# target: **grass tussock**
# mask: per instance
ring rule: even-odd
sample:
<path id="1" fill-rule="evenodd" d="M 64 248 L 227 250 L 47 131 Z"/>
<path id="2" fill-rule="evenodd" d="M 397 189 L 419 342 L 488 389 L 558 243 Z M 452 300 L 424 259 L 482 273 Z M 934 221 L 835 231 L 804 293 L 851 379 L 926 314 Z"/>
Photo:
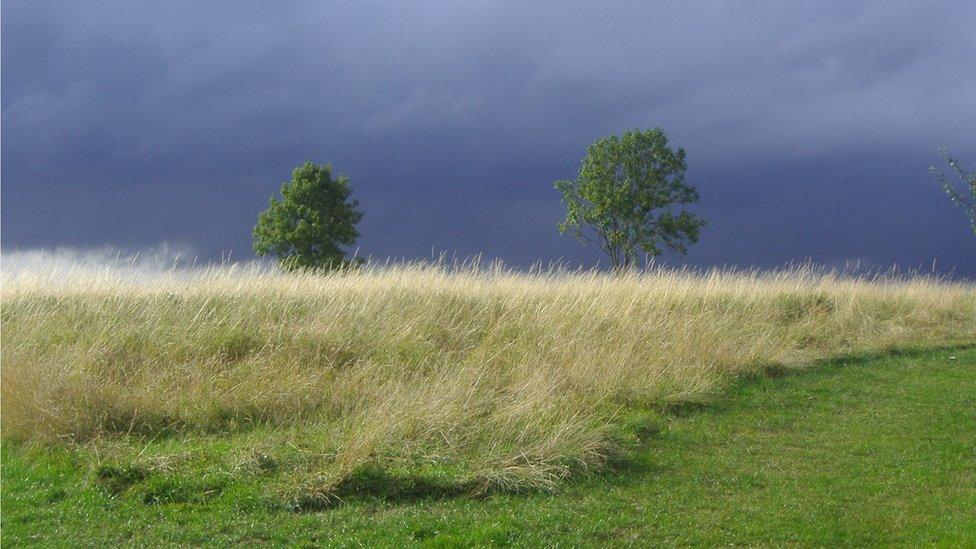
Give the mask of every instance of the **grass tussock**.
<path id="1" fill-rule="evenodd" d="M 122 488 L 149 475 L 147 440 L 162 454 L 196 449 L 197 461 L 230 474 L 280 474 L 282 495 L 297 508 L 328 506 L 343 495 L 383 483 L 407 494 L 419 486 L 435 486 L 449 494 L 548 488 L 571 473 L 598 469 L 614 456 L 620 411 L 653 408 L 706 395 L 731 376 L 805 364 L 823 357 L 912 346 L 976 343 L 976 290 L 973 285 L 920 278 L 852 279 L 802 268 L 773 274 L 663 271 L 615 275 L 560 272 L 521 274 L 499 269 L 457 269 L 416 265 L 317 275 L 228 268 L 138 276 L 122 271 L 99 269 L 64 274 L 23 271 L 4 275 L 2 290 L 2 435 L 5 441 L 83 445 L 118 462 L 99 465 L 98 482 Z M 183 493 L 167 484 L 152 493 L 161 498 Z"/>

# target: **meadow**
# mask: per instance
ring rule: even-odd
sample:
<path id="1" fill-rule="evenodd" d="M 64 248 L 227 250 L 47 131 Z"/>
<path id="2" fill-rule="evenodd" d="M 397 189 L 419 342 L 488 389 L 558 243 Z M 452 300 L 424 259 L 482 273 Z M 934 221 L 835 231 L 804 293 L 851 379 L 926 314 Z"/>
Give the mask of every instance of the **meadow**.
<path id="1" fill-rule="evenodd" d="M 328 274 L 287 274 L 254 266 L 170 270 L 148 274 L 103 267 L 43 272 L 29 269 L 3 275 L 1 396 L 5 483 L 33 460 L 71 463 L 85 487 L 108 497 L 154 504 L 196 504 L 228 494 L 233 483 L 259 483 L 261 506 L 287 513 L 333 512 L 359 497 L 409 501 L 426 498 L 472 501 L 547 493 L 627 467 L 650 427 L 664 416 L 714 399 L 745 379 L 800 371 L 826 359 L 918 349 L 958 348 L 976 344 L 976 288 L 972 283 L 889 275 L 854 277 L 803 267 L 774 272 L 656 270 L 615 274 L 557 269 L 519 273 L 496 266 L 416 265 L 384 265 Z"/>

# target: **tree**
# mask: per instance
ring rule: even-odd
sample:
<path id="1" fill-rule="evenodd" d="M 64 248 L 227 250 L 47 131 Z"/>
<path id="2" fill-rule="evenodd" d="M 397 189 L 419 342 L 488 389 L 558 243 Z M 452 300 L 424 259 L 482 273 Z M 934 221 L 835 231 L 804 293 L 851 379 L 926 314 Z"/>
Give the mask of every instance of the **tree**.
<path id="1" fill-rule="evenodd" d="M 353 245 L 359 234 L 353 226 L 361 220 L 363 213 L 357 210 L 358 201 L 350 199 L 351 190 L 347 176 L 332 179 L 332 165 L 319 165 L 307 161 L 293 171 L 291 180 L 281 185 L 281 201 L 273 195 L 270 199 L 268 209 L 261 213 L 253 232 L 255 253 L 260 256 L 276 255 L 281 266 L 288 270 L 314 268 L 330 269 L 349 264 L 341 247 Z"/>
<path id="2" fill-rule="evenodd" d="M 934 167 L 930 167 L 930 171 L 942 185 L 943 189 L 953 203 L 963 208 L 967 212 L 974 235 L 976 235 L 976 172 L 966 172 L 951 155 L 945 147 L 939 150 L 943 158 L 963 183 L 964 187 L 968 187 L 970 198 L 966 198 L 963 193 L 960 193 L 952 183 L 946 178 L 945 174 Z"/>
<path id="3" fill-rule="evenodd" d="M 567 218 L 557 226 L 561 233 L 568 233 L 585 243 L 595 243 L 607 254 L 614 271 L 635 265 L 639 251 L 651 257 L 656 256 L 665 248 L 686 254 L 688 244 L 698 241 L 700 229 L 706 222 L 687 211 L 673 212 L 672 205 L 696 202 L 699 196 L 695 188 L 685 183 L 685 151 L 679 148 L 676 152 L 669 148 L 667 138 L 660 128 L 626 131 L 621 138 L 613 135 L 599 139 L 589 147 L 576 180 L 558 180 L 554 186 L 560 192 L 567 207 Z"/>

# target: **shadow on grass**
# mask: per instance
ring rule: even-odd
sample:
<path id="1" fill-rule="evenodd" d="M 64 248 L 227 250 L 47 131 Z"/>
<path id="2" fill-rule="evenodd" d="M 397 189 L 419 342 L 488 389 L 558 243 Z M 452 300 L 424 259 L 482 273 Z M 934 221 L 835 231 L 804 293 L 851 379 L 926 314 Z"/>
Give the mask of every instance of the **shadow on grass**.
<path id="1" fill-rule="evenodd" d="M 770 364 L 759 367 L 753 373 L 731 377 L 719 391 L 702 399 L 665 403 L 652 408 L 658 414 L 648 414 L 646 423 L 632 423 L 629 427 L 633 436 L 621 454 L 608 461 L 607 466 L 597 474 L 569 479 L 564 485 L 577 487 L 610 486 L 621 486 L 633 481 L 636 477 L 665 474 L 666 467 L 652 459 L 647 451 L 668 435 L 666 427 L 671 420 L 689 418 L 703 414 L 724 414 L 732 411 L 741 392 L 771 379 L 788 379 L 839 374 L 852 367 L 865 367 L 885 358 L 902 358 L 925 357 L 941 353 L 951 353 L 976 349 L 976 344 L 957 344 L 937 347 L 901 347 L 882 351 L 845 354 L 815 361 L 804 367 L 792 367 L 781 364 Z M 686 440 L 679 443 L 694 445 L 695 441 Z"/>
<path id="2" fill-rule="evenodd" d="M 939 353 L 976 349 L 976 344 L 960 344 L 940 347 L 901 347 L 878 352 L 851 353 L 816 361 L 804 368 L 790 367 L 780 364 L 770 364 L 759 367 L 755 373 L 736 377 L 718 393 L 706 399 L 673 402 L 656 407 L 641 421 L 628 425 L 629 435 L 621 441 L 625 451 L 609 457 L 607 464 L 600 472 L 572 477 L 564 482 L 564 486 L 581 486 L 596 482 L 605 485 L 625 484 L 638 476 L 663 473 L 663 468 L 646 459 L 639 459 L 642 452 L 667 435 L 664 425 L 673 418 L 686 418 L 705 413 L 725 413 L 733 407 L 737 393 L 748 386 L 768 379 L 829 374 L 851 367 L 865 366 L 881 359 L 893 357 L 921 357 Z M 392 475 L 377 469 L 368 469 L 346 479 L 325 497 L 313 498 L 294 509 L 307 512 L 326 509 L 353 500 L 359 501 L 372 499 L 387 502 L 408 503 L 420 500 L 438 500 L 471 497 L 486 497 L 503 494 L 540 492 L 537 490 L 521 490 L 517 492 L 487 483 L 482 479 L 454 481 L 413 476 Z"/>
<path id="3" fill-rule="evenodd" d="M 138 410 L 115 410 L 106 415 L 99 426 L 98 432 L 101 436 L 123 438 L 132 437 L 159 441 L 181 437 L 192 434 L 240 434 L 258 429 L 288 423 L 276 419 L 258 405 L 245 405 L 227 409 L 215 409 L 210 416 L 203 418 L 187 418 Z M 297 411 L 289 421 L 299 418 L 314 416 L 320 408 L 321 404 L 314 404 Z"/>
<path id="4" fill-rule="evenodd" d="M 478 499 L 508 491 L 493 486 L 487 478 L 475 477 L 460 481 L 449 479 L 406 474 L 394 474 L 377 467 L 367 467 L 354 472 L 329 488 L 300 490 L 287 499 L 285 505 L 290 511 L 303 513 L 324 511 L 350 502 L 377 501 L 406 504 L 423 500 L 432 501 L 465 498 Z"/>
<path id="5" fill-rule="evenodd" d="M 770 364 L 761 366 L 756 373 L 737 376 L 732 387 L 742 387 L 759 380 L 787 376 L 800 376 L 821 374 L 845 368 L 868 365 L 873 362 L 887 358 L 909 358 L 926 356 L 938 353 L 964 351 L 976 349 L 976 343 L 968 343 L 934 347 L 926 347 L 912 346 L 893 348 L 885 351 L 863 352 L 844 354 L 815 361 L 804 367 L 791 367 L 781 364 Z"/>
<path id="6" fill-rule="evenodd" d="M 729 378 L 729 383 L 716 393 L 692 400 L 677 401 L 664 403 L 653 408 L 666 417 L 683 418 L 707 412 L 725 411 L 728 405 L 732 401 L 737 390 L 765 380 L 786 377 L 817 375 L 850 367 L 864 366 L 878 360 L 895 357 L 919 357 L 942 352 L 952 352 L 976 349 L 976 343 L 933 347 L 901 347 L 883 351 L 853 353 L 836 356 L 815 361 L 803 367 L 790 366 L 779 363 L 760 364 L 754 372 L 735 375 Z"/>
<path id="7" fill-rule="evenodd" d="M 803 368 L 772 364 L 760 366 L 754 373 L 734 377 L 718 392 L 705 399 L 673 402 L 651 407 L 642 413 L 638 411 L 615 436 L 622 451 L 609 457 L 606 466 L 597 472 L 572 476 L 561 484 L 566 487 L 591 485 L 596 482 L 603 486 L 625 484 L 637 477 L 663 473 L 663 468 L 646 457 L 646 450 L 668 435 L 666 430 L 667 422 L 677 418 L 687 418 L 703 414 L 723 414 L 733 408 L 738 393 L 751 385 L 773 378 L 780 378 L 832 374 L 851 367 L 866 366 L 877 360 L 893 357 L 919 357 L 942 353 L 976 349 L 975 343 L 938 347 L 902 347 L 879 352 L 853 353 L 816 361 Z M 325 487 L 305 486 L 280 499 L 287 509 L 299 513 L 320 512 L 353 502 L 381 501 L 387 503 L 407 504 L 423 500 L 427 501 L 490 497 L 494 495 L 539 493 L 543 490 L 528 488 L 513 490 L 511 486 L 478 476 L 458 480 L 443 477 L 393 473 L 376 467 L 368 467 L 354 472 L 338 482 Z M 119 494 L 135 484 L 147 482 L 148 477 L 143 470 L 108 467 L 97 471 L 97 482 L 110 494 Z M 180 490 L 163 490 L 161 501 L 181 499 L 172 497 L 170 492 L 182 494 Z"/>

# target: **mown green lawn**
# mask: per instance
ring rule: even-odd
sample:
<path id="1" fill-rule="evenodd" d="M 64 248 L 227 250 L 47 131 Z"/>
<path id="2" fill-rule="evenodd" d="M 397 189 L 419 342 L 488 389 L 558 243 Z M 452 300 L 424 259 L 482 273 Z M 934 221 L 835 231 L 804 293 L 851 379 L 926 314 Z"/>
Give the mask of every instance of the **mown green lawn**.
<path id="1" fill-rule="evenodd" d="M 334 509 L 311 513 L 294 512 L 268 504 L 268 477 L 170 478 L 152 490 L 125 490 L 114 496 L 104 483 L 95 482 L 90 465 L 79 454 L 22 449 L 5 443 L 2 456 L 2 546 L 28 544 L 85 545 L 236 544 L 343 545 L 620 545 L 908 545 L 976 546 L 976 349 L 956 349 L 874 358 L 841 359 L 801 372 L 738 381 L 709 404 L 676 407 L 663 414 L 642 413 L 623 418 L 635 440 L 626 455 L 610 471 L 564 484 L 554 493 L 499 495 L 480 500 L 452 497 L 351 498 Z M 185 495 L 181 497 L 146 498 L 147 493 Z M 141 485 L 163 482 L 148 478 Z"/>

